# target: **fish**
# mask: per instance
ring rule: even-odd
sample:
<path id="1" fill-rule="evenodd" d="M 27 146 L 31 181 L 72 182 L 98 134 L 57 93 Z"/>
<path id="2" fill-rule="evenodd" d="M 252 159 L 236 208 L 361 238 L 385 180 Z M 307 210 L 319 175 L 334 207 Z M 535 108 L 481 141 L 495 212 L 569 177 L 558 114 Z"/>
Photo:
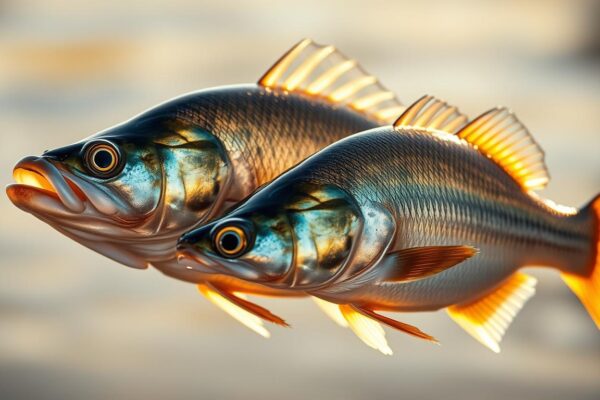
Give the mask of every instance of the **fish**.
<path id="1" fill-rule="evenodd" d="M 280 290 L 218 274 L 202 266 L 184 266 L 176 260 L 176 243 L 181 234 L 214 218 L 264 184 L 323 147 L 353 133 L 390 123 L 404 107 L 394 94 L 352 60 L 330 45 L 321 45 L 305 38 L 290 49 L 254 84 L 235 85 L 201 90 L 166 101 L 126 121 L 73 144 L 45 152 L 40 156 L 27 156 L 17 163 L 13 171 L 15 183 L 6 187 L 7 196 L 17 207 L 33 215 L 66 236 L 95 251 L 124 265 L 138 269 L 155 268 L 170 277 L 197 284 L 200 293 L 246 326 L 267 338 L 270 332 L 263 326 L 263 320 L 286 326 L 286 322 L 263 308 L 248 301 L 245 295 L 286 296 L 304 296 L 300 292 Z M 330 314 L 338 309 L 319 300 L 318 304 Z"/>
<path id="2" fill-rule="evenodd" d="M 557 269 L 600 329 L 600 195 L 580 209 L 558 205 L 536 193 L 550 181 L 543 151 L 522 122 L 507 107 L 494 108 L 471 121 L 456 107 L 432 96 L 424 96 L 412 105 L 390 126 L 380 127 L 344 138 L 320 151 L 267 184 L 223 216 L 181 236 L 177 251 L 187 263 L 200 262 L 223 274 L 279 289 L 298 290 L 337 305 L 351 329 L 368 345 L 386 354 L 392 354 L 380 325 L 386 325 L 423 340 L 439 343 L 434 336 L 382 313 L 428 312 L 442 309 L 469 334 L 495 353 L 500 351 L 500 342 L 516 314 L 535 293 L 536 279 L 521 270 L 526 267 L 539 266 Z"/>

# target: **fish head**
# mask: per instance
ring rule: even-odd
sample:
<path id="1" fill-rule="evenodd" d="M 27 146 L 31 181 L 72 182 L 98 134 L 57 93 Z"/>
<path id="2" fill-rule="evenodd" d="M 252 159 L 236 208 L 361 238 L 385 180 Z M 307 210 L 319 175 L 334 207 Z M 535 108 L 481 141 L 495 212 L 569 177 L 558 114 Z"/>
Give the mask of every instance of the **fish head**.
<path id="1" fill-rule="evenodd" d="M 178 244 L 178 252 L 181 263 L 196 263 L 207 266 L 216 272 L 279 288 L 292 288 L 305 290 L 323 285 L 341 273 L 344 265 L 350 258 L 355 241 L 361 230 L 360 210 L 347 192 L 335 186 L 300 182 L 269 185 L 223 217 L 183 235 Z"/>
<path id="2" fill-rule="evenodd" d="M 16 206 L 46 222 L 59 231 L 86 246 L 121 263 L 138 268 L 145 268 L 151 263 L 175 258 L 175 247 L 177 239 L 183 232 L 204 221 L 219 202 L 228 177 L 229 163 L 220 141 L 210 133 L 172 116 L 155 116 L 134 119 L 74 144 L 21 159 L 14 168 L 13 174 L 16 184 L 9 185 L 6 190 L 9 197 Z"/>

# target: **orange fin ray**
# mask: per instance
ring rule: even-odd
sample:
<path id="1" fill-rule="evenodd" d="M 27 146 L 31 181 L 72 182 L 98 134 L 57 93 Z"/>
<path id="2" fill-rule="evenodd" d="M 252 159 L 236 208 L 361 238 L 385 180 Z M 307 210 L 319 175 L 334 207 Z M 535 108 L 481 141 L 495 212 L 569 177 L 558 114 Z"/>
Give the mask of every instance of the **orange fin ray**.
<path id="1" fill-rule="evenodd" d="M 382 123 L 392 123 L 405 109 L 396 97 L 394 93 L 388 90 L 374 77 L 363 70 L 355 60 L 350 59 L 331 46 L 320 45 L 309 39 L 304 39 L 286 53 L 259 79 L 258 84 L 266 88 L 282 90 L 322 100 L 333 105 L 347 106 L 352 109 Z"/>
<path id="2" fill-rule="evenodd" d="M 367 317 L 382 323 L 396 329 L 415 337 L 429 341 L 434 343 L 439 344 L 439 341 L 432 336 L 422 331 L 418 328 L 412 325 L 401 322 L 377 313 L 369 309 L 364 308 L 351 305 L 352 308 L 357 312 L 362 314 Z"/>
<path id="3" fill-rule="evenodd" d="M 451 134 L 455 134 L 457 130 L 463 126 L 468 122 L 468 118 L 459 111 L 457 107 L 451 106 L 447 103 L 432 96 L 426 95 L 421 98 L 406 109 L 406 110 L 393 124 L 395 128 L 412 127 L 412 128 L 431 129 L 442 131 Z"/>
<path id="4" fill-rule="evenodd" d="M 514 318 L 529 298 L 535 294 L 535 286 L 537 282 L 535 278 L 518 271 L 510 277 L 499 287 L 493 292 L 479 299 L 469 303 L 451 306 L 447 310 L 450 317 L 472 336 L 485 346 L 496 353 L 500 352 L 500 343 L 506 331 Z"/>
<path id="5" fill-rule="evenodd" d="M 532 190 L 543 189 L 549 181 L 549 174 L 544 161 L 544 152 L 521 121 L 507 108 L 494 108 L 475 119 L 459 131 L 456 135 L 471 144 L 482 153 L 493 160 L 511 176 L 526 190 Z"/>

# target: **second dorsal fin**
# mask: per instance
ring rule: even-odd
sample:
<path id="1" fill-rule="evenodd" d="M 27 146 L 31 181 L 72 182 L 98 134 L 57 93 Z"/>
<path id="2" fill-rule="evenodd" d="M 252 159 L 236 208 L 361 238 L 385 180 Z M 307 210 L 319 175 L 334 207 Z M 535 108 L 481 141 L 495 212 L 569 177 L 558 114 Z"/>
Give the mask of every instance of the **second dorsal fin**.
<path id="1" fill-rule="evenodd" d="M 529 190 L 543 189 L 550 179 L 544 160 L 544 153 L 524 125 L 519 121 L 515 115 L 506 108 L 494 108 L 474 120 L 458 132 L 457 136 L 468 142 L 499 165 L 521 185 L 524 189 Z"/>
<path id="2" fill-rule="evenodd" d="M 447 103 L 432 96 L 425 95 L 410 106 L 393 124 L 395 128 L 406 127 L 433 129 L 443 131 L 452 134 L 467 123 L 468 118 L 459 111 L 457 107 L 451 106 Z"/>
<path id="3" fill-rule="evenodd" d="M 348 58 L 331 46 L 319 45 L 309 39 L 304 39 L 286 53 L 259 79 L 258 84 L 264 87 L 283 90 L 315 97 L 333 104 L 345 105 L 378 121 L 387 124 L 392 122 L 405 109 L 393 93 L 388 90 L 374 77 L 365 72 L 354 60 Z"/>

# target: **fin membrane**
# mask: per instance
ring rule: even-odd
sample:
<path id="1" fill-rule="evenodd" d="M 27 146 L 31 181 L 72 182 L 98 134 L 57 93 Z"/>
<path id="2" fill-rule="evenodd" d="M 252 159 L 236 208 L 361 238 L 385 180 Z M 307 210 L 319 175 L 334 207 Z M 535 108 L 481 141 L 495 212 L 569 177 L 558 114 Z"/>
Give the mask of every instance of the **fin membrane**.
<path id="1" fill-rule="evenodd" d="M 455 134 L 459 128 L 463 127 L 468 122 L 468 118 L 459 111 L 457 107 L 451 106 L 447 103 L 431 96 L 426 95 L 410 106 L 393 124 L 395 128 L 409 127 L 425 129 L 439 130 L 451 134 Z"/>
<path id="2" fill-rule="evenodd" d="M 355 61 L 348 58 L 331 46 L 325 46 L 317 44 L 309 39 L 304 39 L 286 53 L 259 79 L 258 84 L 264 87 L 283 90 L 321 99 L 331 104 L 347 106 L 372 118 L 382 123 L 392 123 L 397 116 L 405 109 L 394 94 L 381 85 L 376 78 L 365 72 Z"/>
<path id="3" fill-rule="evenodd" d="M 544 160 L 544 152 L 533 138 L 527 129 L 512 112 L 505 108 L 495 108 L 485 113 L 471 122 L 457 133 L 458 137 L 468 142 L 485 155 L 492 159 L 519 183 L 525 190 L 534 190 L 543 189 L 549 181 L 549 175 Z"/>
<path id="4" fill-rule="evenodd" d="M 591 271 L 588 276 L 581 276 L 562 272 L 561 276 L 570 289 L 574 292 L 584 306 L 599 329 L 600 329 L 600 195 L 590 204 L 596 217 L 596 225 L 595 242 L 593 245 L 596 252 Z"/>
<path id="5" fill-rule="evenodd" d="M 430 247 L 420 247 L 403 249 L 389 254 L 385 258 L 391 258 L 394 266 L 383 278 L 386 282 L 407 282 L 422 279 L 446 270 L 477 254 L 477 250 L 470 246 L 432 246 Z"/>
<path id="6" fill-rule="evenodd" d="M 286 326 L 288 325 L 280 318 L 272 314 L 267 310 L 242 298 L 241 294 L 236 295 L 216 288 L 208 284 L 198 284 L 197 286 L 200 293 L 204 295 L 207 299 L 238 321 L 256 333 L 266 338 L 270 338 L 270 334 L 263 324 L 263 319 Z"/>
<path id="7" fill-rule="evenodd" d="M 355 310 L 351 305 L 339 305 L 339 309 L 346 320 L 351 330 L 368 346 L 379 351 L 385 355 L 392 355 L 393 353 L 385 338 L 385 332 L 382 326 L 376 321 Z"/>
<path id="8" fill-rule="evenodd" d="M 342 327 L 346 328 L 348 327 L 348 323 L 344 317 L 337 304 L 331 303 L 316 297 L 312 297 L 313 301 L 317 304 L 322 311 L 337 324 Z"/>
<path id="9" fill-rule="evenodd" d="M 527 300 L 533 296 L 535 292 L 536 279 L 523 273 L 517 272 L 510 277 L 495 291 L 476 301 L 466 304 L 451 306 L 447 310 L 451 318 L 477 340 L 494 352 L 499 353 L 500 349 L 499 345 L 505 332 L 510 325 L 513 319 L 523 306 Z"/>

